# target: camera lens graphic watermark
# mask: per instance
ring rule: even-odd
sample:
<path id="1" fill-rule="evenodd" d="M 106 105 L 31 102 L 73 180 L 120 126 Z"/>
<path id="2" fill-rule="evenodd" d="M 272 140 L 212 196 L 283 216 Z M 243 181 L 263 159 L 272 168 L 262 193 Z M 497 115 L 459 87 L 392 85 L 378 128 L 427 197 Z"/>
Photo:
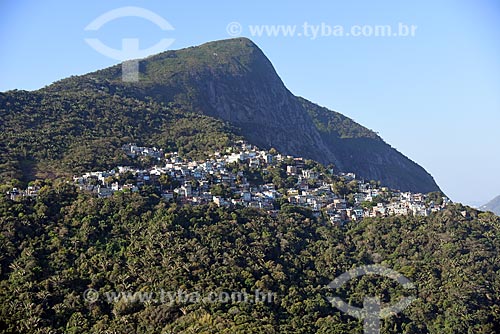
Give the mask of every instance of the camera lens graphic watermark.
<path id="1" fill-rule="evenodd" d="M 417 298 L 413 296 L 403 298 L 394 305 L 383 308 L 381 308 L 381 300 L 377 297 L 365 297 L 363 301 L 363 308 L 354 307 L 348 304 L 338 297 L 328 297 L 327 299 L 331 302 L 333 306 L 345 313 L 358 319 L 363 320 L 364 324 L 364 334 L 376 334 L 380 333 L 380 320 L 396 314 L 402 311 L 412 303 Z M 414 285 L 405 277 L 399 273 L 393 270 L 380 265 L 368 265 L 355 268 L 342 274 L 329 283 L 328 288 L 335 289 L 342 287 L 345 283 L 354 278 L 367 275 L 377 275 L 393 279 L 403 286 L 404 289 L 415 289 Z"/>
<path id="2" fill-rule="evenodd" d="M 122 38 L 122 49 L 114 49 L 104 44 L 98 38 L 85 38 L 86 43 L 90 45 L 96 51 L 108 57 L 122 62 L 122 80 L 126 82 L 137 82 L 139 79 L 139 58 L 143 58 L 152 54 L 158 53 L 166 50 L 175 40 L 171 38 L 164 38 L 154 45 L 148 48 L 140 50 L 139 45 L 139 39 L 135 38 Z M 170 23 L 162 17 L 152 11 L 138 7 L 121 7 L 107 12 L 98 17 L 85 27 L 84 31 L 96 31 L 109 22 L 120 18 L 129 17 L 138 17 L 149 21 L 157 25 L 162 31 L 170 31 L 174 29 Z"/>

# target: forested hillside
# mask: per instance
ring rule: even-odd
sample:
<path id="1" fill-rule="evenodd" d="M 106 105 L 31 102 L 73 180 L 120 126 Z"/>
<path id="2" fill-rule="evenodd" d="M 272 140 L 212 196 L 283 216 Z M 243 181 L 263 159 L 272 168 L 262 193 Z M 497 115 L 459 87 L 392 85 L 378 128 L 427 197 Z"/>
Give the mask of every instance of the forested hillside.
<path id="1" fill-rule="evenodd" d="M 384 304 L 393 304 L 406 292 L 392 280 L 368 276 L 354 280 L 338 291 L 329 289 L 327 283 L 347 270 L 365 264 L 377 263 L 400 272 L 415 284 L 414 295 L 418 298 L 404 312 L 382 321 L 382 333 L 495 333 L 500 326 L 500 257 L 499 217 L 454 205 L 428 218 L 398 217 L 386 219 L 369 219 L 343 227 L 337 227 L 311 216 L 308 210 L 285 205 L 276 218 L 260 210 L 219 208 L 214 205 L 190 207 L 162 201 L 154 189 L 145 188 L 139 193 L 119 192 L 109 198 L 99 199 L 77 192 L 72 185 L 57 181 L 42 185 L 38 198 L 14 202 L 4 196 L 0 196 L 0 333 L 332 333 L 362 333 L 362 322 L 345 315 L 330 305 L 326 298 L 335 294 L 353 305 L 362 306 L 363 296 L 378 295 Z M 130 291 L 157 292 L 161 290 L 206 293 L 213 291 L 268 291 L 276 298 L 256 303 L 219 302 L 215 303 L 107 301 L 103 296 L 110 291 Z M 85 300 L 84 292 L 90 288 L 100 294 L 94 301 Z"/>
<path id="2" fill-rule="evenodd" d="M 183 156 L 197 158 L 203 157 L 209 152 L 226 147 L 235 139 L 234 129 L 223 122 L 212 118 L 182 110 L 175 106 L 125 97 L 116 92 L 110 92 L 110 87 L 104 84 L 97 86 L 80 83 L 74 91 L 56 92 L 36 92 L 14 91 L 0 95 L 0 180 L 6 182 L 15 179 L 23 181 L 76 174 L 97 169 L 112 168 L 120 164 L 132 163 L 121 149 L 122 145 L 130 142 L 163 148 L 169 151 L 179 151 Z"/>

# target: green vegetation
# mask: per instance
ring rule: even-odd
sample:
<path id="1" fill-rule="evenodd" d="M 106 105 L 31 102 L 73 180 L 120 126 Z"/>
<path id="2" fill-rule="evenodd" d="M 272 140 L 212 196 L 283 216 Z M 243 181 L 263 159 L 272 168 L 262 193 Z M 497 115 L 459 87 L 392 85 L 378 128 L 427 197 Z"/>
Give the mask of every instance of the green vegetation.
<path id="1" fill-rule="evenodd" d="M 2 121 L 0 125 L 0 180 L 7 181 L 14 179 L 26 181 L 37 178 L 71 175 L 94 170 L 114 167 L 121 164 L 134 165 L 133 161 L 128 158 L 121 149 L 122 145 L 131 142 L 151 147 L 155 146 L 171 151 L 177 151 L 184 156 L 194 158 L 204 157 L 207 153 L 226 147 L 237 138 L 233 133 L 234 129 L 215 119 L 181 110 L 173 106 L 167 106 L 150 101 L 143 101 L 118 95 L 110 95 L 104 85 L 100 88 L 88 88 L 84 81 L 75 87 L 75 91 L 58 93 L 13 91 L 0 95 L 0 114 Z"/>
<path id="2" fill-rule="evenodd" d="M 402 190 L 410 190 L 423 193 L 440 192 L 432 177 L 420 166 L 387 144 L 374 132 L 360 125 L 344 115 L 317 105 L 300 97 L 299 101 L 312 119 L 327 147 L 335 148 L 335 157 L 341 162 L 341 166 L 337 166 L 343 171 L 353 172 L 360 177 L 381 181 L 383 185 Z"/>
<path id="3" fill-rule="evenodd" d="M 500 222 L 497 216 L 470 210 L 468 219 L 460 214 L 465 208 L 457 204 L 429 218 L 396 217 L 383 220 L 369 219 L 342 229 L 312 218 L 307 210 L 286 205 L 277 217 L 273 218 L 261 211 L 249 209 L 223 209 L 212 205 L 195 207 L 164 203 L 154 191 L 138 193 L 117 193 L 110 198 L 98 199 L 76 192 L 72 185 L 62 182 L 46 181 L 35 200 L 27 198 L 19 203 L 0 196 L 0 333 L 126 333 L 362 333 L 362 323 L 333 308 L 326 300 L 327 296 L 337 295 L 354 305 L 361 306 L 364 295 L 379 295 L 384 303 L 391 304 L 406 293 L 392 281 L 371 276 L 353 280 L 340 291 L 329 290 L 325 285 L 341 273 L 363 264 L 379 263 L 402 273 L 415 283 L 417 300 L 402 313 L 382 321 L 382 333 L 494 333 L 500 325 L 498 298 L 500 294 Z M 176 303 L 108 301 L 101 297 L 108 291 L 156 291 L 160 289 L 171 291 L 271 291 L 277 295 L 272 301 L 257 303 Z M 101 296 L 95 303 L 85 302 L 83 292 L 89 288 L 95 289 Z"/>
<path id="4" fill-rule="evenodd" d="M 339 113 L 317 105 L 303 98 L 298 98 L 302 104 L 314 121 L 316 126 L 321 132 L 330 134 L 341 139 L 366 138 L 381 141 L 383 140 L 374 132 L 362 126 L 351 119 Z"/>

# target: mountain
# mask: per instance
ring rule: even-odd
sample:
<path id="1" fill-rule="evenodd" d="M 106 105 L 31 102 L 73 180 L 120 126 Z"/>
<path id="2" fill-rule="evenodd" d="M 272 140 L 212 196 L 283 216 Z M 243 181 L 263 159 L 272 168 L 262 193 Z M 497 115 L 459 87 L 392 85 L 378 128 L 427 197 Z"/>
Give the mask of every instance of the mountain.
<path id="1" fill-rule="evenodd" d="M 0 95 L 2 141 L 0 155 L 7 174 L 25 178 L 29 175 L 44 175 L 59 171 L 69 173 L 77 169 L 102 166 L 112 161 L 121 161 L 125 158 L 115 150 L 126 141 L 136 141 L 191 152 L 199 152 L 240 136 L 262 148 L 275 148 L 283 153 L 313 159 L 325 164 L 334 164 L 339 171 L 354 172 L 361 178 L 379 180 L 384 185 L 405 191 L 424 192 L 439 191 L 437 184 L 425 170 L 386 143 L 375 133 L 341 114 L 319 106 L 303 98 L 295 96 L 287 89 L 262 51 L 251 40 L 240 38 L 213 42 L 176 51 L 169 51 L 140 60 L 140 82 L 121 82 L 121 65 L 115 66 L 81 76 L 67 78 L 35 92 L 10 91 Z M 212 141 L 208 144 L 202 137 L 210 134 Z M 189 142 L 189 137 L 198 136 L 195 145 Z M 178 128 L 180 118 L 187 130 Z M 93 161 L 97 151 L 102 161 Z M 81 159 L 89 162 L 81 166 Z M 180 143 L 177 136 L 185 138 Z"/>
<path id="2" fill-rule="evenodd" d="M 500 196 L 498 196 L 486 204 L 480 207 L 480 210 L 486 211 L 490 211 L 496 213 L 494 214 L 500 215 Z"/>

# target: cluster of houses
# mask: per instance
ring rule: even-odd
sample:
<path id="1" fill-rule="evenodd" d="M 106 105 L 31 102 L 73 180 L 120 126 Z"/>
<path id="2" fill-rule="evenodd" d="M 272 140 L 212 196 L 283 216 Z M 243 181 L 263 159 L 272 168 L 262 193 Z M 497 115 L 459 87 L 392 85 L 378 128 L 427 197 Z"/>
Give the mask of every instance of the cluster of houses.
<path id="1" fill-rule="evenodd" d="M 138 191 L 146 185 L 154 187 L 160 191 L 164 199 L 182 204 L 200 205 L 212 202 L 221 207 L 241 206 L 264 209 L 272 215 L 276 215 L 281 205 L 287 202 L 293 205 L 309 208 L 314 216 L 323 216 L 335 224 L 343 224 L 350 221 L 357 221 L 367 217 L 384 217 L 392 215 L 411 215 L 426 216 L 433 212 L 442 210 L 451 201 L 444 197 L 439 204 L 429 201 L 426 195 L 391 190 L 358 180 L 353 173 L 343 173 L 336 176 L 344 182 L 355 182 L 357 190 L 348 198 L 336 194 L 330 179 L 316 170 L 307 168 L 304 159 L 264 151 L 245 142 L 239 142 L 237 147 L 228 148 L 226 152 L 216 152 L 204 161 L 187 161 L 174 152 L 165 156 L 162 150 L 137 146 L 132 144 L 124 145 L 123 150 L 130 156 L 150 156 L 164 163 L 147 169 L 140 169 L 124 166 L 119 166 L 110 171 L 90 172 L 73 178 L 73 182 L 83 191 L 93 192 L 100 197 L 107 197 L 118 191 Z M 286 189 L 278 189 L 274 183 L 251 183 L 244 170 L 258 170 L 264 172 L 270 167 L 286 169 L 286 175 L 297 181 L 293 187 Z M 36 195 L 36 190 L 29 188 L 25 191 L 14 189 L 10 192 L 11 198 Z"/>
<path id="2" fill-rule="evenodd" d="M 155 147 L 151 148 L 147 147 L 142 147 L 138 146 L 135 144 L 130 143 L 122 146 L 122 150 L 129 156 L 134 158 L 140 156 L 146 156 L 154 158 L 158 160 L 160 160 L 164 157 L 164 153 L 162 149 L 158 149 Z"/>
<path id="3" fill-rule="evenodd" d="M 37 186 L 28 186 L 27 189 L 21 190 L 23 189 L 13 188 L 6 194 L 10 197 L 11 200 L 16 201 L 24 197 L 30 197 L 34 198 L 38 196 L 38 191 L 41 189 Z"/>

